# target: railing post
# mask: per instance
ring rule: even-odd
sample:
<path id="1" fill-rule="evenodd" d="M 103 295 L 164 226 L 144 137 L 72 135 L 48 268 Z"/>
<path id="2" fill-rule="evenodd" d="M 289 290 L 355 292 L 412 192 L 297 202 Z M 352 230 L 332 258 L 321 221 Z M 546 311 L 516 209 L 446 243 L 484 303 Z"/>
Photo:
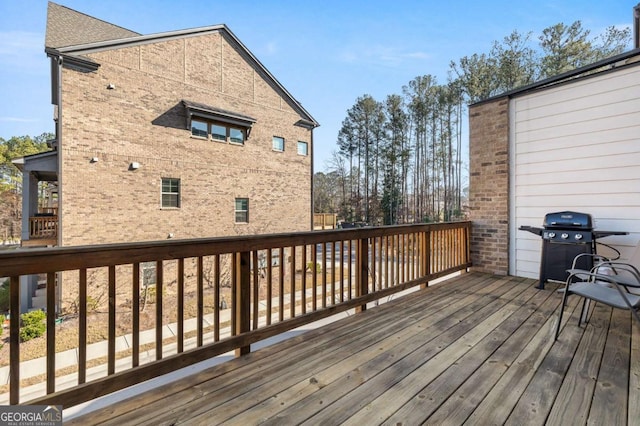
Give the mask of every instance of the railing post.
<path id="1" fill-rule="evenodd" d="M 423 234 L 422 242 L 421 246 L 422 258 L 422 277 L 426 278 L 426 282 L 420 286 L 424 288 L 428 287 L 428 282 L 430 277 L 431 271 L 431 259 L 430 246 L 431 248 L 430 239 L 431 233 L 429 227 Z"/>
<path id="2" fill-rule="evenodd" d="M 356 297 L 363 296 L 368 294 L 368 284 L 369 258 L 368 254 L 369 240 L 368 238 L 362 238 L 358 240 L 357 253 L 357 260 L 356 293 Z M 366 303 L 355 308 L 356 312 L 362 312 L 366 310 Z"/>
<path id="3" fill-rule="evenodd" d="M 235 293 L 235 313 L 236 317 L 235 324 L 235 336 L 250 331 L 250 320 L 251 308 L 250 301 L 251 295 L 250 286 L 251 282 L 250 269 L 250 252 L 242 252 L 235 258 L 237 259 L 235 267 L 237 272 L 237 277 L 235 284 L 237 287 Z M 250 345 L 237 348 L 235 352 L 236 356 L 241 356 L 250 353 Z"/>

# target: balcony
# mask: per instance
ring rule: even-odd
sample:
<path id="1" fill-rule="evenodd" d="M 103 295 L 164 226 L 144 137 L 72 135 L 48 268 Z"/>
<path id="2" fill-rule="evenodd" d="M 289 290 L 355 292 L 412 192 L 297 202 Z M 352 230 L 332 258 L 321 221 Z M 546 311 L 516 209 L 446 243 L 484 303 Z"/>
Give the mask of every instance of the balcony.
<path id="1" fill-rule="evenodd" d="M 57 245 L 58 223 L 57 208 L 46 208 L 36 215 L 29 218 L 29 240 L 22 240 L 22 247 L 41 247 Z"/>
<path id="2" fill-rule="evenodd" d="M 18 323 L 11 321 L 8 403 L 59 404 L 66 408 L 107 395 L 117 396 L 120 389 L 155 379 L 155 388 L 74 419 L 69 423 L 169 424 L 178 422 L 253 424 L 265 421 L 275 424 L 307 423 L 406 423 L 554 423 L 576 418 L 598 424 L 632 424 L 640 415 L 640 329 L 632 326 L 630 315 L 598 305 L 591 308 L 588 325 L 577 327 L 578 298 L 571 298 L 560 340 L 553 342 L 553 331 L 561 298 L 554 285 L 538 291 L 533 280 L 466 273 L 433 286 L 431 282 L 469 268 L 469 222 L 463 222 L 244 237 L 169 241 L 27 251 L 0 255 L 0 275 L 10 276 L 12 313 L 19 311 L 20 275 L 46 273 L 49 288 L 77 288 L 76 313 L 56 326 L 56 291 L 47 292 L 47 336 L 41 384 L 34 384 L 33 367 L 22 360 Z M 65 365 L 57 344 L 66 328 L 75 330 L 78 344 L 75 365 Z M 236 359 L 195 371 L 195 365 L 233 350 Z M 107 304 L 97 312 L 91 309 L 94 291 L 104 288 Z M 89 328 L 104 324 L 106 342 L 91 342 Z M 339 314 L 343 318 L 307 332 L 315 322 Z M 287 339 L 259 350 L 256 346 L 272 337 Z M 143 317 L 151 317 L 154 328 L 145 330 Z M 171 384 L 161 376 L 173 372 Z"/>

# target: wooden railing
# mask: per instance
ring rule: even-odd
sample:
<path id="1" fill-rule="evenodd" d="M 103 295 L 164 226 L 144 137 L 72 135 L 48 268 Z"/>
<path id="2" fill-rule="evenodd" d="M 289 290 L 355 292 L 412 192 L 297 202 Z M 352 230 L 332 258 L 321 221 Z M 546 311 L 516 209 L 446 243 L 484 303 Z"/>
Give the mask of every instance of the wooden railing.
<path id="1" fill-rule="evenodd" d="M 365 310 L 368 303 L 471 266 L 469 258 L 470 222 L 459 222 L 240 237 L 168 241 L 13 251 L 0 254 L 0 276 L 10 277 L 10 356 L 9 403 L 51 404 L 72 406 L 232 350 L 241 355 L 249 353 L 251 344 L 348 309 Z M 41 396 L 25 398 L 23 379 L 30 375 L 21 361 L 21 345 L 19 336 L 20 276 L 43 273 L 47 278 L 46 315 L 46 372 Z M 63 372 L 57 364 L 57 336 L 71 326 L 77 335 L 77 367 L 70 373 L 68 365 Z M 88 330 L 101 325 L 105 326 L 106 349 L 94 356 Z M 128 323 L 127 338 L 132 344 L 127 353 L 117 349 L 123 323 Z M 64 322 L 64 327 L 57 326 L 56 303 L 62 303 L 63 311 L 72 312 Z M 94 378 L 88 372 L 97 362 L 107 365 L 102 377 Z M 59 376 L 74 373 L 77 377 L 75 384 L 64 389 Z M 72 295 L 71 299 L 56 300 L 56 283 Z M 105 291 L 104 306 L 96 308 L 96 291 Z M 151 317 L 153 325 L 151 333 L 143 325 L 145 317 Z M 166 328 L 170 323 L 176 336 L 168 338 Z"/>
<path id="2" fill-rule="evenodd" d="M 313 221 L 314 229 L 318 230 L 333 229 L 337 229 L 337 215 L 333 213 L 314 213 L 313 217 Z"/>
<path id="3" fill-rule="evenodd" d="M 34 216 L 29 218 L 29 239 L 51 239 L 57 237 L 58 225 L 58 217 L 51 214 L 50 215 Z"/>

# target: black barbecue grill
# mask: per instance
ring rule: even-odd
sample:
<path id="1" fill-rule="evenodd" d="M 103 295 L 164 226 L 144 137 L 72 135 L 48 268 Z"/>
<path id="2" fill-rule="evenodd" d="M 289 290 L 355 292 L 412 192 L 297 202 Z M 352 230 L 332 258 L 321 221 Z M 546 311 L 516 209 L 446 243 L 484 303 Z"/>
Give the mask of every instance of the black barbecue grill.
<path id="1" fill-rule="evenodd" d="M 540 269 L 539 288 L 544 290 L 544 285 L 547 280 L 565 281 L 568 276 L 567 269 L 571 269 L 573 260 L 577 255 L 583 253 L 596 254 L 596 239 L 612 235 L 623 235 L 627 232 L 607 231 L 595 231 L 592 218 L 590 214 L 568 211 L 545 214 L 543 228 L 527 226 L 522 226 L 518 229 L 533 233 L 542 237 L 543 242 Z M 593 265 L 593 256 L 582 256 L 575 267 L 582 269 L 591 269 Z"/>

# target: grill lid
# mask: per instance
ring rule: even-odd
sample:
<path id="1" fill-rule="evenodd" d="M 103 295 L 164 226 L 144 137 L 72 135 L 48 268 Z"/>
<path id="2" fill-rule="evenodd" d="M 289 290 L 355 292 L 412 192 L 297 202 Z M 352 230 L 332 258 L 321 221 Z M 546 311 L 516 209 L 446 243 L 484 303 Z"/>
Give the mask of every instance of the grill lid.
<path id="1" fill-rule="evenodd" d="M 570 211 L 564 211 L 562 212 L 549 213 L 545 215 L 543 226 L 544 225 L 545 229 L 570 229 L 593 230 L 593 222 L 590 214 Z"/>

